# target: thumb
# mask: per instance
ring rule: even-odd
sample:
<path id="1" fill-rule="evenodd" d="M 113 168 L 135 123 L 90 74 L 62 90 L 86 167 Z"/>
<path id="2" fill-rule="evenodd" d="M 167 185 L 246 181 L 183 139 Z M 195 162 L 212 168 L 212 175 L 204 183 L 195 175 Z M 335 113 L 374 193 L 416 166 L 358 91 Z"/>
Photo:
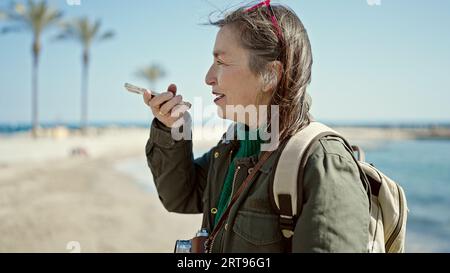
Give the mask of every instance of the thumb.
<path id="1" fill-rule="evenodd" d="M 176 95 L 177 91 L 177 86 L 174 84 L 170 84 L 167 90 L 168 92 L 172 92 L 174 96 Z"/>

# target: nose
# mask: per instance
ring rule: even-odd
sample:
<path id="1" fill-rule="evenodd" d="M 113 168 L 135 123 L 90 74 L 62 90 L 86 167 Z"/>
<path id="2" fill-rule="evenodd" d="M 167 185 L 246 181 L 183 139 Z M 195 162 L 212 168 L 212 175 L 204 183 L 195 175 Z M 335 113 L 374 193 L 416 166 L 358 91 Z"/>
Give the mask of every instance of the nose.
<path id="1" fill-rule="evenodd" d="M 212 65 L 208 71 L 206 75 L 205 80 L 206 84 L 212 86 L 216 84 L 217 84 L 217 80 L 214 69 L 214 65 Z"/>

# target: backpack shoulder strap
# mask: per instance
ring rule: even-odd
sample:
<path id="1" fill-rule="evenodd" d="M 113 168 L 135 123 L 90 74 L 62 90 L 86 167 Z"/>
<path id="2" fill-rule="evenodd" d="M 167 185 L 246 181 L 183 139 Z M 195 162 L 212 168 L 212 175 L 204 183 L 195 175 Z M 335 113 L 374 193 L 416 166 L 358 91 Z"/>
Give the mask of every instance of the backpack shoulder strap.
<path id="1" fill-rule="evenodd" d="M 309 125 L 291 137 L 282 152 L 277 164 L 272 189 L 274 202 L 280 216 L 280 226 L 284 237 L 288 238 L 292 237 L 296 219 L 301 212 L 302 202 L 302 186 L 299 187 L 299 178 L 303 180 L 303 171 L 308 159 L 311 148 L 316 141 L 325 136 L 337 136 L 342 138 L 337 132 L 322 123 L 312 121 Z"/>

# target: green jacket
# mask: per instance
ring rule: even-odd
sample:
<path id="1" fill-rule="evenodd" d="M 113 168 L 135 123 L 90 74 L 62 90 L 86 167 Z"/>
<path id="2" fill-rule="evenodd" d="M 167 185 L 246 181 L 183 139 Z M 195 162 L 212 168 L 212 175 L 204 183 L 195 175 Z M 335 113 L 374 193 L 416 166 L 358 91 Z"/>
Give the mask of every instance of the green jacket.
<path id="1" fill-rule="evenodd" d="M 331 137 L 326 137 L 321 139 L 307 162 L 304 174 L 303 195 L 303 207 L 301 215 L 297 220 L 292 241 L 292 252 L 365 252 L 367 248 L 369 227 L 369 202 L 356 165 L 341 140 Z M 238 149 L 239 141 L 227 141 L 223 138 L 216 146 L 199 158 L 193 159 L 192 141 L 174 141 L 171 136 L 171 130 L 155 119 L 151 127 L 150 137 L 146 146 L 146 153 L 148 164 L 152 172 L 160 200 L 168 211 L 180 213 L 204 213 L 202 226 L 211 231 L 215 211 L 230 162 L 232 152 Z M 279 224 L 279 216 L 273 208 L 270 188 L 277 162 L 284 146 L 282 142 L 279 147 L 262 166 L 253 184 L 249 189 L 245 189 L 233 207 L 228 217 L 227 224 L 223 226 L 213 243 L 212 252 L 286 252 L 287 243 L 282 235 Z M 236 163 L 236 170 L 233 191 L 238 188 L 258 160 L 257 155 L 251 157 L 238 159 Z"/>

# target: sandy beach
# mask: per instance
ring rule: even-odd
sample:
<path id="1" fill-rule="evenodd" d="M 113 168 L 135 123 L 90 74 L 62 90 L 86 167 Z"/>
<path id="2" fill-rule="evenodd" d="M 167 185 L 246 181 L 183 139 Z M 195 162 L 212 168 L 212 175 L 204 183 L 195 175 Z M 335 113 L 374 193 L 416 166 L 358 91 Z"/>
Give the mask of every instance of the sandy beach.
<path id="1" fill-rule="evenodd" d="M 103 136 L 87 137 L 74 137 L 57 140 L 50 138 L 33 140 L 25 136 L 0 139 L 0 234 L 0 252 L 71 252 L 71 241 L 79 242 L 82 252 L 172 252 L 175 240 L 191 238 L 201 224 L 201 215 L 184 215 L 169 213 L 164 209 L 155 193 L 145 191 L 129 176 L 117 171 L 113 166 L 118 162 L 127 158 L 143 155 L 149 130 L 137 129 L 133 130 L 119 130 L 113 134 L 109 132 Z M 70 152 L 74 147 L 83 147 L 89 152 L 89 156 L 72 156 Z"/>
<path id="2" fill-rule="evenodd" d="M 64 129 L 55 130 L 37 139 L 32 139 L 26 133 L 0 137 L 0 235 L 0 252 L 71 252 L 73 242 L 79 243 L 81 252 L 172 252 L 175 239 L 190 239 L 201 225 L 201 215 L 184 215 L 166 212 L 155 193 L 146 189 L 136 182 L 136 178 L 118 170 L 115 166 L 126 160 L 140 157 L 145 165 L 145 146 L 149 133 L 148 129 L 131 129 L 111 128 L 93 132 L 84 137 Z M 405 139 L 419 137 L 416 132 L 395 129 L 339 128 L 338 130 L 354 142 L 387 139 Z M 216 130 L 194 132 L 194 149 L 205 151 L 216 143 L 223 131 Z M 152 183 L 151 171 L 143 165 L 145 182 Z M 199 139 L 199 133 L 209 136 L 209 140 Z"/>

